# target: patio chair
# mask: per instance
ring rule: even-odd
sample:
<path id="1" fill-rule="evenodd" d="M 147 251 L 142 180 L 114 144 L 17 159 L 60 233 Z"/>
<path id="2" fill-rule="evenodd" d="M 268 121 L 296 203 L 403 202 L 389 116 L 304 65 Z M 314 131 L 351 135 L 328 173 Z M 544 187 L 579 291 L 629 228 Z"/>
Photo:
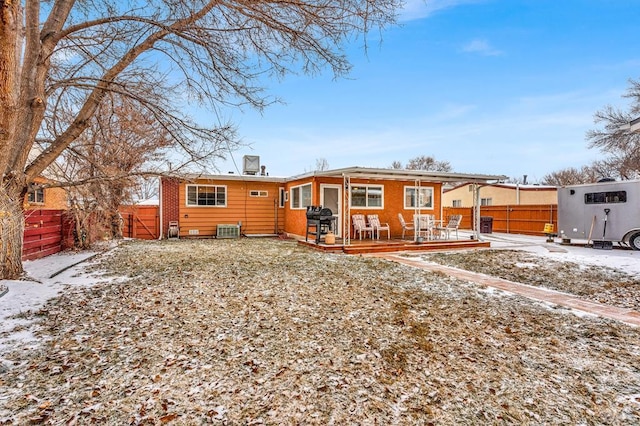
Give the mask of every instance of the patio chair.
<path id="1" fill-rule="evenodd" d="M 414 214 L 414 221 L 415 231 L 419 237 L 427 237 L 427 240 L 431 240 L 434 238 L 435 222 L 435 215 L 431 214 L 420 214 L 418 215 Z"/>
<path id="2" fill-rule="evenodd" d="M 367 219 L 369 223 L 373 229 L 373 234 L 375 238 L 377 234 L 377 239 L 380 239 L 380 231 L 386 231 L 387 233 L 388 241 L 390 238 L 390 225 L 387 223 L 381 223 L 379 218 L 377 214 L 372 215 L 367 215 Z"/>
<path id="3" fill-rule="evenodd" d="M 462 219 L 462 215 L 458 214 L 459 215 L 451 215 L 446 225 L 442 226 L 436 227 L 436 231 L 438 231 L 442 235 L 444 235 L 446 239 L 450 239 L 450 235 L 451 231 L 455 230 L 456 239 L 459 239 L 458 234 L 458 229 L 460 225 Z"/>
<path id="4" fill-rule="evenodd" d="M 366 224 L 365 220 L 365 216 L 361 214 L 353 214 L 352 217 L 352 223 L 354 231 L 354 238 L 357 234 L 361 241 L 364 233 L 366 238 L 367 232 L 373 238 L 373 231 L 374 231 L 372 226 Z"/>
<path id="5" fill-rule="evenodd" d="M 403 213 L 398 213 L 398 218 L 402 227 L 402 239 L 406 238 L 405 237 L 405 232 L 409 231 L 411 232 L 415 232 L 415 226 L 411 224 L 407 224 L 402 214 Z"/>

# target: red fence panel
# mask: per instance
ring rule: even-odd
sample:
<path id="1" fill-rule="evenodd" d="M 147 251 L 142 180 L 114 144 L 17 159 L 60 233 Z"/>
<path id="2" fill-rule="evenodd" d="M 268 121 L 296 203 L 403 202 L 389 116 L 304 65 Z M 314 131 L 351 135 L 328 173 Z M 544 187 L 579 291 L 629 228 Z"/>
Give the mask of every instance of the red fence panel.
<path id="1" fill-rule="evenodd" d="M 480 211 L 481 217 L 492 217 L 492 232 L 519 234 L 534 235 L 544 236 L 544 230 L 545 224 L 550 223 L 554 225 L 554 230 L 557 230 L 557 204 L 544 204 L 542 205 L 511 205 L 481 206 Z M 473 208 L 464 208 L 444 207 L 443 210 L 445 220 L 449 215 L 456 214 L 462 214 L 463 218 L 460 229 L 473 229 Z"/>
<path id="2" fill-rule="evenodd" d="M 23 260 L 31 260 L 41 258 L 56 253 L 73 244 L 72 236 L 70 234 L 72 227 L 69 220 L 66 216 L 64 210 L 28 210 L 24 212 L 25 221 L 25 225 L 23 241 Z"/>
<path id="3" fill-rule="evenodd" d="M 135 206 L 125 206 L 121 207 L 120 211 L 123 218 L 123 236 L 129 238 L 147 239 L 148 240 L 159 238 L 160 225 L 159 222 L 159 206 L 137 205 Z"/>

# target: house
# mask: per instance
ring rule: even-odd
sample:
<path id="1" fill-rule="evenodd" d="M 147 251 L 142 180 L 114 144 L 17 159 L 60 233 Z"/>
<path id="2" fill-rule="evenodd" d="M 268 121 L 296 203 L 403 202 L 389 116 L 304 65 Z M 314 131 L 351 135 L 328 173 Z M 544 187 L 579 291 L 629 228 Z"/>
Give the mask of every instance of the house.
<path id="1" fill-rule="evenodd" d="M 160 213 L 161 235 L 167 237 L 170 222 L 178 222 L 180 237 L 210 237 L 217 236 L 218 225 L 238 225 L 244 235 L 276 235 L 284 231 L 284 216 L 285 208 L 284 179 L 260 175 L 230 175 L 188 175 L 181 178 L 162 177 L 160 181 Z"/>
<path id="2" fill-rule="evenodd" d="M 171 223 L 178 224 L 180 237 L 213 237 L 228 226 L 238 226 L 242 235 L 274 235 L 283 233 L 292 237 L 304 239 L 307 229 L 306 207 L 320 205 L 332 210 L 337 219 L 336 235 L 348 242 L 351 237 L 351 214 L 377 214 L 382 222 L 390 223 L 390 237 L 399 237 L 403 233 L 398 217 L 398 212 L 409 218 L 416 213 L 430 213 L 442 220 L 442 189 L 444 183 L 475 182 L 479 186 L 505 179 L 505 176 L 435 172 L 415 170 L 404 170 L 351 167 L 339 169 L 312 172 L 286 178 L 271 177 L 263 174 L 194 175 L 179 177 L 165 177 L 161 179 L 160 196 L 161 236 L 168 236 Z"/>
<path id="3" fill-rule="evenodd" d="M 33 210 L 37 209 L 52 210 L 66 210 L 68 207 L 68 200 L 66 191 L 62 188 L 58 187 L 44 187 L 42 186 L 52 181 L 44 178 L 36 178 L 34 183 L 30 187 L 23 204 L 24 210 Z"/>
<path id="4" fill-rule="evenodd" d="M 480 206 L 499 205 L 524 205 L 547 204 L 557 204 L 557 188 L 553 186 L 522 184 L 495 183 L 488 185 L 480 185 L 479 190 Z M 474 184 L 469 182 L 464 182 L 445 189 L 443 192 L 443 205 L 447 207 L 472 207 L 474 204 Z"/>

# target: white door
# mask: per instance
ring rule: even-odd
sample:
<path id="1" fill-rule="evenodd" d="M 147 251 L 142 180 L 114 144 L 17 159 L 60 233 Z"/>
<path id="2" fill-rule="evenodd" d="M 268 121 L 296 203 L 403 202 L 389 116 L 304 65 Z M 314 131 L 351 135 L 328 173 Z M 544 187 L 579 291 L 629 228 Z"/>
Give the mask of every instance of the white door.
<path id="1" fill-rule="evenodd" d="M 341 229 L 342 225 L 341 216 L 341 185 L 321 184 L 320 187 L 320 202 L 323 207 L 331 209 L 333 215 L 337 217 L 336 229 L 334 231 L 337 237 L 341 235 Z"/>

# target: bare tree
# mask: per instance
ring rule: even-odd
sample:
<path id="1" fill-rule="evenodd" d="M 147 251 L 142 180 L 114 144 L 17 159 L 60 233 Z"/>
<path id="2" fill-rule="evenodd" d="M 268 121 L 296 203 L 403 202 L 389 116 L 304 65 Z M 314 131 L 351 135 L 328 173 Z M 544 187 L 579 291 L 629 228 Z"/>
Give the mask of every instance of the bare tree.
<path id="1" fill-rule="evenodd" d="M 541 184 L 546 185 L 560 186 L 581 184 L 588 183 L 592 183 L 606 176 L 602 174 L 604 170 L 596 164 L 589 166 L 584 166 L 578 169 L 572 167 L 553 172 L 546 175 L 541 179 Z"/>
<path id="2" fill-rule="evenodd" d="M 407 170 L 423 170 L 445 172 L 452 172 L 452 167 L 448 161 L 439 161 L 434 158 L 435 157 L 422 155 L 413 158 L 408 161 L 406 167 Z"/>
<path id="3" fill-rule="evenodd" d="M 607 169 L 607 174 L 624 179 L 632 179 L 640 177 L 640 133 L 628 131 L 624 126 L 640 116 L 640 80 L 630 80 L 630 86 L 623 97 L 631 100 L 628 110 L 624 111 L 608 105 L 603 110 L 596 112 L 594 120 L 596 124 L 602 124 L 601 128 L 588 131 L 586 135 L 590 148 L 599 148 L 606 156 L 599 166 Z"/>
<path id="4" fill-rule="evenodd" d="M 70 210 L 76 220 L 78 234 L 93 236 L 104 233 L 111 238 L 122 238 L 122 219 L 118 209 L 123 203 L 133 201 L 133 192 L 141 174 L 146 175 L 148 166 L 161 159 L 164 151 L 174 146 L 174 141 L 167 130 L 157 121 L 145 115 L 136 100 L 111 93 L 100 106 L 89 128 L 65 150 L 57 162 L 50 169 L 57 182 L 68 188 L 69 197 L 72 201 Z M 89 247 L 93 237 L 75 241 L 83 248 Z M 98 231 L 88 230 L 79 224 L 93 225 Z M 90 221 L 84 217 L 92 217 Z"/>
<path id="5" fill-rule="evenodd" d="M 326 158 L 317 158 L 315 161 L 315 171 L 322 171 L 329 170 L 329 164 Z"/>
<path id="6" fill-rule="evenodd" d="M 421 155 L 410 159 L 405 166 L 399 161 L 393 161 L 389 168 L 398 170 L 402 169 L 411 170 L 421 170 L 445 172 L 452 172 L 452 167 L 448 161 L 439 161 L 431 156 Z"/>
<path id="7" fill-rule="evenodd" d="M 134 198 L 138 200 L 148 200 L 153 199 L 158 197 L 159 193 L 159 181 L 157 177 L 138 177 L 135 182 L 133 188 L 134 194 Z"/>
<path id="8" fill-rule="evenodd" d="M 195 165 L 207 159 L 207 149 L 229 141 L 228 132 L 215 128 L 204 128 L 191 122 L 176 102 L 185 101 L 214 109 L 220 103 L 262 108 L 273 101 L 256 82 L 263 75 L 281 76 L 297 70 L 312 74 L 329 67 L 336 77 L 346 74 L 351 67 L 340 45 L 348 37 L 393 23 L 401 0 L 247 1 L 134 0 L 126 2 L 111 0 L 91 0 L 80 2 L 74 0 L 26 1 L 0 0 L 2 23 L 0 27 L 0 171 L 3 175 L 0 190 L 0 278 L 17 277 L 22 271 L 21 261 L 23 224 L 22 201 L 29 185 L 88 129 L 107 94 L 112 92 L 137 100 L 149 116 L 159 121 Z M 151 86 L 156 82 L 178 81 L 181 96 L 166 95 L 160 103 L 146 102 L 146 93 L 139 88 Z M 48 142 L 32 160 L 29 155 L 37 137 Z"/>

